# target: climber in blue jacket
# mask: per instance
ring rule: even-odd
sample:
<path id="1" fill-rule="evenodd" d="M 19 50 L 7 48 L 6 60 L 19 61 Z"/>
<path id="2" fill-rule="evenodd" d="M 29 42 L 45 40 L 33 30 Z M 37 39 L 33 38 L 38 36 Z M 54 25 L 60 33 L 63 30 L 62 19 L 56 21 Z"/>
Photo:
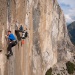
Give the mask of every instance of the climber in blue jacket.
<path id="1" fill-rule="evenodd" d="M 9 42 L 8 41 L 7 53 L 8 57 L 9 56 L 13 55 L 12 48 L 13 47 L 17 44 L 17 40 L 15 36 L 13 36 L 15 35 L 10 32 L 12 31 L 8 31 L 8 34 L 5 36 L 7 37 Z"/>

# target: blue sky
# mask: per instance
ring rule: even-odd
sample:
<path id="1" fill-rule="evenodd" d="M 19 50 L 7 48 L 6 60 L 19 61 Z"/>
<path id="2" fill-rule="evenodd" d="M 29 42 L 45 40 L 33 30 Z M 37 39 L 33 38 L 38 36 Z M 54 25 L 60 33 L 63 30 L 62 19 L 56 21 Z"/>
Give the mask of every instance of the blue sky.
<path id="1" fill-rule="evenodd" d="M 75 0 L 58 0 L 58 2 L 63 11 L 65 15 L 66 21 L 67 23 L 71 23 L 71 22 L 75 21 Z"/>

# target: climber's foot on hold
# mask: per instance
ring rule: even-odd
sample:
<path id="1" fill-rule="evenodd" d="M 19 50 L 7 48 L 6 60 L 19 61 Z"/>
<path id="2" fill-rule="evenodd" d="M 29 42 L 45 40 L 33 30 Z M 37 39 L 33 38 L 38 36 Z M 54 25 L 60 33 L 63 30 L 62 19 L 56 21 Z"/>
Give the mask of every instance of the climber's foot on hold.
<path id="1" fill-rule="evenodd" d="M 6 58 L 9 59 L 10 55 L 8 54 L 4 54 L 8 57 Z"/>
<path id="2" fill-rule="evenodd" d="M 0 49 L 0 52 L 2 52 L 2 49 Z"/>
<path id="3" fill-rule="evenodd" d="M 8 58 L 14 54 L 12 53 L 10 54 L 5 54 L 7 57 L 7 59 L 10 59 Z"/>

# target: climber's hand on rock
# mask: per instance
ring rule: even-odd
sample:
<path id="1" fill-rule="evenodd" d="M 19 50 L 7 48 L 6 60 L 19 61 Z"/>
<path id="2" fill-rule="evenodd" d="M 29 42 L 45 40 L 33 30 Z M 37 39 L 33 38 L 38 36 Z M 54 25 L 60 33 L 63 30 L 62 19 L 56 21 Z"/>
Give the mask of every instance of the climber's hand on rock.
<path id="1" fill-rule="evenodd" d="M 7 37 L 9 36 L 5 35 L 6 38 L 9 38 Z"/>
<path id="2" fill-rule="evenodd" d="M 11 41 L 10 43 L 12 43 Z"/>

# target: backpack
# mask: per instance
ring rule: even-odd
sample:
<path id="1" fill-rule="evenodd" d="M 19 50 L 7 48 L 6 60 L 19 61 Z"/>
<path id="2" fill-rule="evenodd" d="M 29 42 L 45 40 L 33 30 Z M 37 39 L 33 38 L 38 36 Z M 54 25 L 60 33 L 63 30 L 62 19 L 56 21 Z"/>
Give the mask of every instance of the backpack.
<path id="1" fill-rule="evenodd" d="M 29 35 L 27 34 L 29 33 L 25 32 L 25 38 Z"/>
<path id="2" fill-rule="evenodd" d="M 28 35 L 27 31 L 23 31 L 25 32 L 22 32 L 22 39 L 25 39 Z"/>

